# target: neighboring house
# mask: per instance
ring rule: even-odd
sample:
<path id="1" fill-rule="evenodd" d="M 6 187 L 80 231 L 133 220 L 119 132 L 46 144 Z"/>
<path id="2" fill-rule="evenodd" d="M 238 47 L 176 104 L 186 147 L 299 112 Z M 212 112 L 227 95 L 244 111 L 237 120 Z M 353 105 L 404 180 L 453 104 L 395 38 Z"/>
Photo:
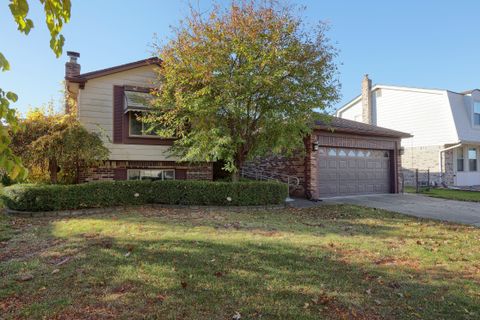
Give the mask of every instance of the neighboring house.
<path id="1" fill-rule="evenodd" d="M 145 125 L 137 119 L 137 115 L 148 108 L 141 103 L 146 99 L 139 99 L 135 97 L 147 98 L 156 78 L 154 70 L 159 65 L 160 59 L 152 58 L 96 71 L 80 74 L 80 65 L 76 62 L 80 54 L 73 52 L 66 52 L 71 59 L 66 64 L 66 88 L 70 97 L 77 102 L 79 121 L 89 130 L 98 132 L 103 136 L 105 145 L 110 151 L 110 158 L 103 166 L 96 168 L 90 168 L 84 171 L 81 177 L 81 181 L 141 179 L 147 177 L 157 179 L 200 179 L 211 180 L 213 176 L 212 163 L 193 165 L 177 162 L 178 159 L 169 155 L 168 149 L 173 143 L 173 139 L 162 139 L 145 129 Z"/>
<path id="2" fill-rule="evenodd" d="M 422 173 L 429 169 L 431 179 L 434 183 L 452 186 L 463 186 L 480 185 L 479 149 L 480 145 L 480 90 L 474 90 L 458 93 L 447 90 L 417 88 L 381 85 L 373 86 L 367 74 L 362 81 L 362 94 L 337 110 L 336 115 L 341 118 L 354 120 L 410 133 L 413 137 L 402 140 L 403 151 L 402 160 L 405 184 L 413 184 L 415 180 L 415 169 L 419 169 Z"/>
<path id="3" fill-rule="evenodd" d="M 111 152 L 109 160 L 101 167 L 84 170 L 82 181 L 103 180 L 116 180 L 149 178 L 168 179 L 204 179 L 211 180 L 213 176 L 212 163 L 192 165 L 177 162 L 169 153 L 169 148 L 173 143 L 173 139 L 161 139 L 145 129 L 145 124 L 137 120 L 136 113 L 147 112 L 148 107 L 142 104 L 149 96 L 149 91 L 156 79 L 154 68 L 159 67 L 161 61 L 155 58 L 143 60 L 115 67 L 81 74 L 78 62 L 79 53 L 69 52 L 70 60 L 66 65 L 66 87 L 69 94 L 77 103 L 80 122 L 89 130 L 99 132 L 104 135 L 105 144 Z M 399 192 L 400 140 L 409 134 L 348 120 L 334 118 L 327 124 L 317 121 L 313 133 L 305 138 L 305 153 L 294 158 L 276 157 L 265 158 L 253 168 L 256 170 L 263 169 L 270 172 L 296 176 L 300 181 L 300 186 L 295 190 L 296 194 L 316 199 L 326 197 L 354 194 Z"/>

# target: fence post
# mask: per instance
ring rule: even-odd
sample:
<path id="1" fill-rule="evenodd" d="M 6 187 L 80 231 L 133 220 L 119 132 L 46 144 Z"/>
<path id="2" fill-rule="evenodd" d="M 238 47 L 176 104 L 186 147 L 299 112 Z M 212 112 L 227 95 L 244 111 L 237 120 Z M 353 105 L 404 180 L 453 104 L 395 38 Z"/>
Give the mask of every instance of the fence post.
<path id="1" fill-rule="evenodd" d="M 416 188 L 416 193 L 419 193 L 419 173 L 417 168 L 415 172 Z"/>
<path id="2" fill-rule="evenodd" d="M 427 169 L 427 178 L 428 188 L 430 188 L 430 171 L 431 170 Z"/>

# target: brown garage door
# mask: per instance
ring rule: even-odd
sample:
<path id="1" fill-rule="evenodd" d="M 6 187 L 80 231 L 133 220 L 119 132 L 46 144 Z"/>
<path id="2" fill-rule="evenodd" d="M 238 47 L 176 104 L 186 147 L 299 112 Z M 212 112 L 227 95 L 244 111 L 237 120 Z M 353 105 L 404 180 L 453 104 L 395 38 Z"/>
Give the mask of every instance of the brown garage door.
<path id="1" fill-rule="evenodd" d="M 371 150 L 359 149 L 337 148 L 324 148 L 322 147 L 318 149 L 319 155 L 318 169 L 319 181 L 319 190 L 320 198 L 348 195 L 383 193 L 390 193 L 390 165 L 389 152 L 386 150 Z"/>

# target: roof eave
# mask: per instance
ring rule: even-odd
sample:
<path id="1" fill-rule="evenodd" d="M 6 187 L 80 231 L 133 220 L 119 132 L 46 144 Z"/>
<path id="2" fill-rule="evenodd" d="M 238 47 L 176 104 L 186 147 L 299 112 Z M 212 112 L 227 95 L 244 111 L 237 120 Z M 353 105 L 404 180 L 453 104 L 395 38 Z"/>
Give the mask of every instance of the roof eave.
<path id="1" fill-rule="evenodd" d="M 395 133 L 392 132 L 391 134 L 387 133 L 381 133 L 372 131 L 355 129 L 353 128 L 345 128 L 330 126 L 322 125 L 318 125 L 318 124 L 313 128 L 316 130 L 326 131 L 333 132 L 345 133 L 366 135 L 378 137 L 399 138 L 409 138 L 413 137 L 413 135 L 406 133 L 401 132 Z"/>

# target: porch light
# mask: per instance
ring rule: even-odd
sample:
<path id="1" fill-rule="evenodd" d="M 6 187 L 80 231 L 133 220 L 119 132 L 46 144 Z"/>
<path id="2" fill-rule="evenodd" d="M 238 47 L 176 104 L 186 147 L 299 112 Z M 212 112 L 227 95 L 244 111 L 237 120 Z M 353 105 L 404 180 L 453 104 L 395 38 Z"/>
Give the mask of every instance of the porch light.
<path id="1" fill-rule="evenodd" d="M 403 146 L 399 148 L 399 155 L 404 155 L 405 149 Z"/>
<path id="2" fill-rule="evenodd" d="M 314 151 L 318 151 L 319 148 L 318 137 L 315 137 L 315 141 L 312 144 L 312 150 Z"/>

